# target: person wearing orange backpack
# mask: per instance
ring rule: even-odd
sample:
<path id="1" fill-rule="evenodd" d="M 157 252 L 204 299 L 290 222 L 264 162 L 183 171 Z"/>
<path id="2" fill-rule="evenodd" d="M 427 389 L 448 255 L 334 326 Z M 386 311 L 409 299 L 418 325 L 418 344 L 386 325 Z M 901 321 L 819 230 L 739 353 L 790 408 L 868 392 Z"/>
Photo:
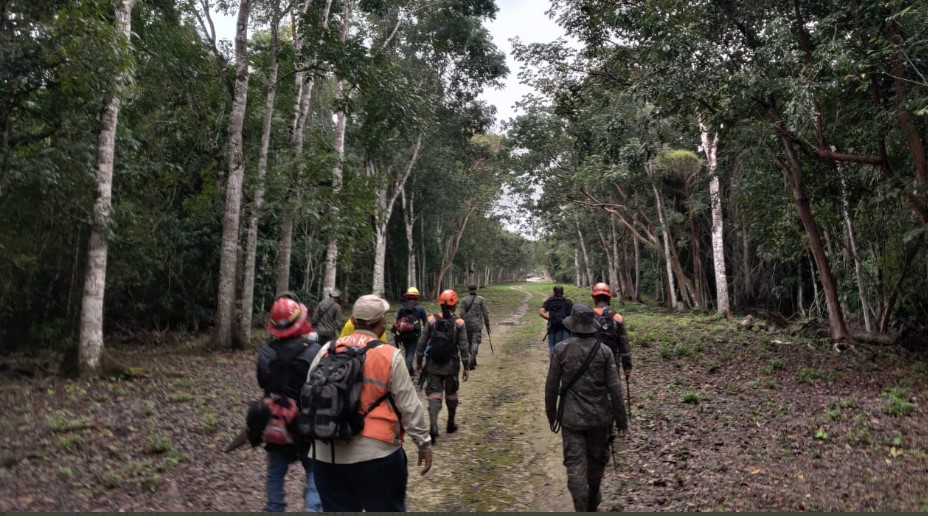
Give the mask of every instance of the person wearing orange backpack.
<path id="1" fill-rule="evenodd" d="M 430 316 L 419 340 L 417 351 L 417 370 L 426 383 L 425 389 L 428 400 L 429 432 L 433 441 L 438 437 L 437 419 L 442 406 L 443 392 L 448 409 L 447 433 L 455 433 L 458 428 L 455 422 L 456 411 L 458 406 L 459 372 L 463 373 L 462 380 L 466 382 L 468 378 L 469 353 L 465 321 L 453 312 L 458 304 L 458 294 L 451 289 L 441 292 L 439 299 L 441 312 Z M 426 360 L 425 369 L 422 361 Z"/>
<path id="2" fill-rule="evenodd" d="M 257 378 L 259 386 L 264 392 L 259 423 L 252 424 L 249 432 L 254 446 L 258 438 L 265 443 L 268 464 L 266 478 L 267 512 L 282 512 L 286 510 L 284 483 L 290 464 L 299 459 L 306 473 L 306 484 L 304 494 L 304 510 L 310 512 L 322 512 L 322 503 L 313 477 L 313 463 L 307 453 L 310 444 L 301 439 L 295 427 L 298 413 L 302 387 L 306 379 L 310 365 L 322 346 L 304 337 L 313 331 L 311 323 L 307 318 L 307 307 L 298 301 L 292 294 L 284 293 L 276 298 L 271 308 L 267 328 L 275 338 L 259 348 L 257 356 Z"/>

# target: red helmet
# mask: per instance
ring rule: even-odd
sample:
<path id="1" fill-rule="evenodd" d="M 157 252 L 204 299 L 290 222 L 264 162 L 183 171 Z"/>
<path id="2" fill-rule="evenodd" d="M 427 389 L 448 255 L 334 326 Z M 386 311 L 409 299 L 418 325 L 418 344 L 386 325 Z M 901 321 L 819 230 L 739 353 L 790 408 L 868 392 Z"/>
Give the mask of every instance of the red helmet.
<path id="1" fill-rule="evenodd" d="M 453 289 L 449 289 L 444 291 L 440 294 L 439 301 L 439 305 L 447 305 L 453 307 L 458 304 L 458 295 Z"/>
<path id="2" fill-rule="evenodd" d="M 608 284 L 604 283 L 605 282 L 601 282 L 594 285 L 592 289 L 592 297 L 594 297 L 602 295 L 607 296 L 611 298 L 612 296 L 611 290 Z"/>
<path id="3" fill-rule="evenodd" d="M 267 328 L 270 333 L 276 337 L 281 338 L 289 338 L 307 333 L 311 330 L 311 326 L 307 320 L 307 309 L 304 305 L 289 297 L 283 296 L 277 298 L 271 308 Z"/>

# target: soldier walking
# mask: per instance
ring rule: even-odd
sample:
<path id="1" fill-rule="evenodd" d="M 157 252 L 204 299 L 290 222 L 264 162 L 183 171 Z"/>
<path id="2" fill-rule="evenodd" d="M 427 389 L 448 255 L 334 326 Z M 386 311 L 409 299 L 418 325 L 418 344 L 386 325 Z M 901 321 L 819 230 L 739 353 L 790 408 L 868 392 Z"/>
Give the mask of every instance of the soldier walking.
<path id="1" fill-rule="evenodd" d="M 568 486 L 576 512 L 595 512 L 601 501 L 600 487 L 608 457 L 612 424 L 616 424 L 620 435 L 625 436 L 628 425 L 615 358 L 611 350 L 596 338 L 597 326 L 594 319 L 595 313 L 587 304 L 575 303 L 570 314 L 563 322 L 573 335 L 556 345 L 551 359 L 545 387 L 545 402 L 546 414 L 552 431 L 562 433 L 564 461 L 568 478 Z"/>
<path id="2" fill-rule="evenodd" d="M 468 286 L 469 295 L 461 300 L 461 314 L 464 320 L 467 334 L 470 362 L 468 366 L 468 370 L 474 370 L 476 367 L 476 359 L 480 344 L 482 340 L 482 331 L 485 326 L 488 336 L 490 335 L 490 330 L 489 311 L 484 297 L 477 295 L 477 285 L 472 284 Z"/>
<path id="3" fill-rule="evenodd" d="M 462 372 L 462 380 L 467 381 L 469 377 L 467 368 L 460 367 L 469 363 L 466 330 L 464 320 L 455 315 L 454 310 L 458 303 L 458 297 L 455 291 L 450 289 L 442 292 L 439 299 L 441 313 L 429 316 L 425 327 L 419 340 L 417 350 L 417 370 L 426 382 L 425 388 L 427 397 L 431 439 L 435 440 L 438 434 L 437 418 L 442 406 L 443 392 L 448 410 L 447 433 L 454 433 L 458 428 L 455 422 L 459 388 L 458 373 Z M 424 358 L 426 362 L 423 370 Z"/>

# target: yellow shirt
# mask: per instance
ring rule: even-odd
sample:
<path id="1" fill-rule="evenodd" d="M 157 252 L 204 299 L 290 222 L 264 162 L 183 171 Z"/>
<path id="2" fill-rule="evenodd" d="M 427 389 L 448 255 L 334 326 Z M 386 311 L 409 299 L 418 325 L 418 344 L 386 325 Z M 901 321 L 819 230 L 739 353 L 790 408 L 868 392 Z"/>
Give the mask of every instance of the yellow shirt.
<path id="1" fill-rule="evenodd" d="M 339 336 L 339 338 L 344 337 L 350 335 L 354 333 L 355 329 L 354 325 L 350 317 L 343 327 Z M 386 343 L 386 329 L 379 337 L 380 341 Z"/>

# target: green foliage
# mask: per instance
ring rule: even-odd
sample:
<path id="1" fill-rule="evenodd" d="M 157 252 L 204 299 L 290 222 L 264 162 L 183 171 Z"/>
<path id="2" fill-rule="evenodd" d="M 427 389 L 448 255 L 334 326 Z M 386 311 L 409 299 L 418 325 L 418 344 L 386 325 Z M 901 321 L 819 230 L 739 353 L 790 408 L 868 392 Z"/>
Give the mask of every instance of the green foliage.
<path id="1" fill-rule="evenodd" d="M 173 444 L 168 436 L 157 434 L 149 437 L 146 448 L 146 452 L 150 454 L 163 454 L 173 450 Z"/>
<path id="2" fill-rule="evenodd" d="M 689 404 L 698 404 L 700 396 L 697 392 L 687 391 L 683 393 L 682 398 L 683 402 Z"/>
<path id="3" fill-rule="evenodd" d="M 823 375 L 821 371 L 815 368 L 804 367 L 797 370 L 796 377 L 800 382 L 812 385 L 818 380 L 823 378 Z"/>
<path id="4" fill-rule="evenodd" d="M 893 387 L 886 391 L 886 402 L 884 409 L 886 413 L 894 417 L 900 417 L 905 416 L 915 411 L 917 406 L 908 400 L 909 389 L 901 387 Z"/>

